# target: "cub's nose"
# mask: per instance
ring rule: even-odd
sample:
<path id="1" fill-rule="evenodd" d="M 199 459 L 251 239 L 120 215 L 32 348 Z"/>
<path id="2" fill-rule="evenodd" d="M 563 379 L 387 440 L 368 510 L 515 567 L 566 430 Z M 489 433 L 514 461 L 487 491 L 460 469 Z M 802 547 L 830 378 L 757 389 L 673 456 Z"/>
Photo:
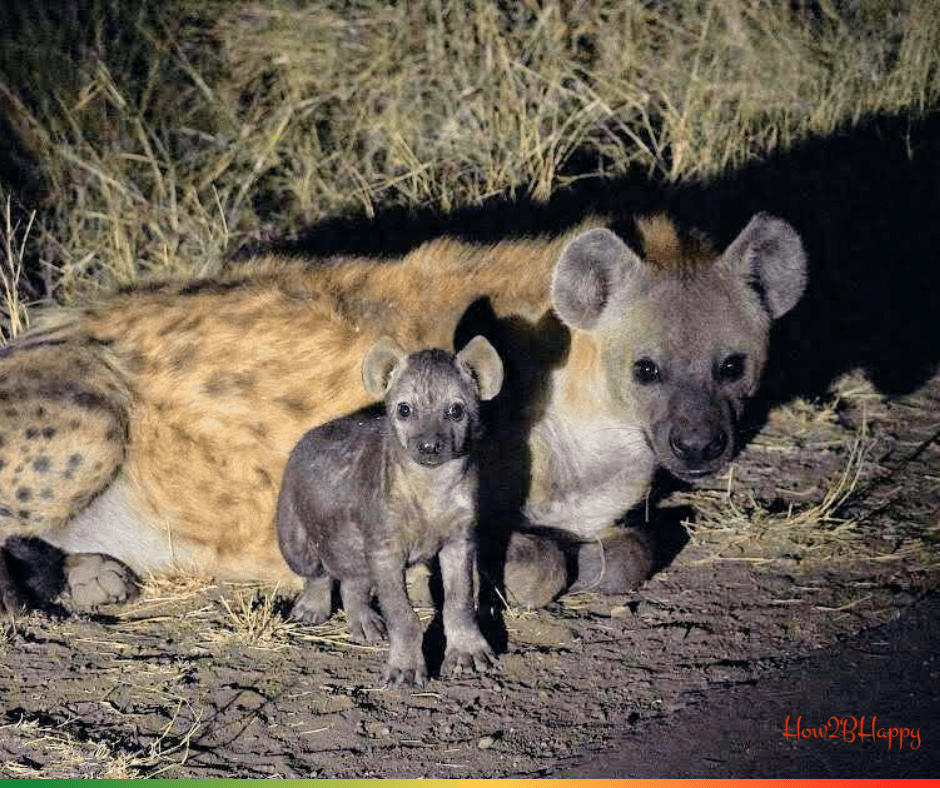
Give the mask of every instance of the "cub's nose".
<path id="1" fill-rule="evenodd" d="M 424 456 L 431 456 L 440 454 L 442 446 L 442 441 L 438 438 L 423 438 L 418 441 L 418 453 Z"/>
<path id="2" fill-rule="evenodd" d="M 685 432 L 675 428 L 670 432 L 669 441 L 669 446 L 674 455 L 688 467 L 693 468 L 712 461 L 720 457 L 728 446 L 729 437 L 726 431 L 720 428 L 714 431 L 702 432 L 691 431 Z"/>

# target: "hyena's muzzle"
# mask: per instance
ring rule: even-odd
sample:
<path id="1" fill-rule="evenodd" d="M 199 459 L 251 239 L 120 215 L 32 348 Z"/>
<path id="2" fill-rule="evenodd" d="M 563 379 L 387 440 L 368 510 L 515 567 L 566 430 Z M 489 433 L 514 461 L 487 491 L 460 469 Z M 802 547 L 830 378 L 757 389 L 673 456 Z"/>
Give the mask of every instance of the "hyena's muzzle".
<path id="1" fill-rule="evenodd" d="M 676 389 L 668 399 L 664 413 L 651 424 L 650 440 L 661 465 L 678 478 L 691 481 L 717 472 L 730 460 L 734 450 L 734 437 L 741 404 L 713 389 L 691 386 L 681 386 Z"/>

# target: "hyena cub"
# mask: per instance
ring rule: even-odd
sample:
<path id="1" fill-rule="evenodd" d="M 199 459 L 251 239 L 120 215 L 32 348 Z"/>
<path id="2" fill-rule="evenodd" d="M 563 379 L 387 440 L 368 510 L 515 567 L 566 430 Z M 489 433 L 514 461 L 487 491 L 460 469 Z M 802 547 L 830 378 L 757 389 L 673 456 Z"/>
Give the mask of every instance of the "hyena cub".
<path id="1" fill-rule="evenodd" d="M 337 579 L 352 638 L 374 643 L 387 628 L 391 648 L 384 680 L 395 685 L 427 682 L 420 623 L 406 594 L 405 566 L 438 557 L 444 586 L 443 618 L 446 648 L 442 672 L 488 668 L 494 655 L 478 628 L 473 590 L 477 485 L 476 450 L 480 439 L 479 401 L 494 398 L 503 384 L 503 364 L 488 340 L 477 335 L 456 355 L 434 349 L 407 355 L 392 338 L 382 337 L 367 353 L 361 370 L 366 392 L 385 403 L 327 423 L 306 433 L 291 453 L 284 474 L 276 515 L 280 547 L 289 567 L 307 581 L 290 615 L 305 622 L 320 623 L 330 617 L 333 582 Z M 369 605 L 375 589 L 384 621 Z"/>

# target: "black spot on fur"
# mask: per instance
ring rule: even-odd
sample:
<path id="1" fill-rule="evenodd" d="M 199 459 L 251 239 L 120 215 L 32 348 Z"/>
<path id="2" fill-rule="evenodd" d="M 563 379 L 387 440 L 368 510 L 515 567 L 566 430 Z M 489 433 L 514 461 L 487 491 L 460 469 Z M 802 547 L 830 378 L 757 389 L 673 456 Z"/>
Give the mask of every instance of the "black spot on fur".
<path id="1" fill-rule="evenodd" d="M 21 520 L 25 521 L 29 520 L 31 516 L 31 512 L 28 510 L 22 509 L 17 511 L 17 515 Z"/>
<path id="2" fill-rule="evenodd" d="M 277 397 L 277 401 L 290 413 L 296 416 L 306 416 L 309 410 L 308 406 L 300 399 L 288 396 Z"/>
<path id="3" fill-rule="evenodd" d="M 55 436 L 56 432 L 55 428 L 51 426 L 47 426 L 42 429 L 42 437 L 48 440 Z"/>
<path id="4" fill-rule="evenodd" d="M 5 460 L 1 459 L 0 460 L 0 470 L 2 470 L 6 465 L 6 464 Z"/>
<path id="5" fill-rule="evenodd" d="M 89 392 L 79 392 L 73 395 L 73 402 L 81 408 L 87 410 L 103 409 L 105 406 L 103 398 L 96 394 Z"/>
<path id="6" fill-rule="evenodd" d="M 21 502 L 25 502 L 31 499 L 32 495 L 32 490 L 27 487 L 21 487 L 16 491 L 16 496 L 17 500 Z"/>
<path id="7" fill-rule="evenodd" d="M 0 505 L 0 517 L 9 518 L 13 516 L 13 512 L 6 506 Z"/>
<path id="8" fill-rule="evenodd" d="M 41 455 L 33 460 L 32 465 L 33 469 L 38 473 L 47 473 L 50 467 L 50 461 L 48 457 Z"/>
<path id="9" fill-rule="evenodd" d="M 25 438 L 28 440 L 33 440 L 39 437 L 40 432 L 39 428 L 35 427 L 28 427 L 25 431 Z"/>
<path id="10" fill-rule="evenodd" d="M 82 463 L 84 459 L 82 455 L 78 453 L 74 453 L 68 458 L 67 465 L 68 469 L 73 469 L 77 467 Z"/>
<path id="11" fill-rule="evenodd" d="M 62 399 L 74 395 L 76 391 L 76 386 L 73 382 L 57 380 L 46 380 L 41 383 L 37 389 L 37 395 L 45 399 Z"/>

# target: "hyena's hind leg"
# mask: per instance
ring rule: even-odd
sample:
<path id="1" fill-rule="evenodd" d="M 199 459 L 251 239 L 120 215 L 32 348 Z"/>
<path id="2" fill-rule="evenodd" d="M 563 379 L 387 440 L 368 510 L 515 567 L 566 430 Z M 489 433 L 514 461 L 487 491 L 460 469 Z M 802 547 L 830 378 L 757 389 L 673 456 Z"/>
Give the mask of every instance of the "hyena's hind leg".
<path id="1" fill-rule="evenodd" d="M 124 459 L 127 444 L 129 394 L 118 372 L 90 343 L 28 335 L 0 352 L 0 535 L 38 537 L 55 545 L 66 530 L 68 522 L 113 481 Z M 6 598 L 44 603 L 52 599 L 35 599 L 37 588 L 48 598 L 60 585 L 68 589 L 76 606 L 87 607 L 127 598 L 135 592 L 136 578 L 124 565 L 103 555 L 77 553 L 52 562 L 43 550 L 22 550 L 21 540 L 4 545 L 1 561 L 18 569 L 6 572 Z M 20 595 L 12 586 L 21 585 Z"/>

